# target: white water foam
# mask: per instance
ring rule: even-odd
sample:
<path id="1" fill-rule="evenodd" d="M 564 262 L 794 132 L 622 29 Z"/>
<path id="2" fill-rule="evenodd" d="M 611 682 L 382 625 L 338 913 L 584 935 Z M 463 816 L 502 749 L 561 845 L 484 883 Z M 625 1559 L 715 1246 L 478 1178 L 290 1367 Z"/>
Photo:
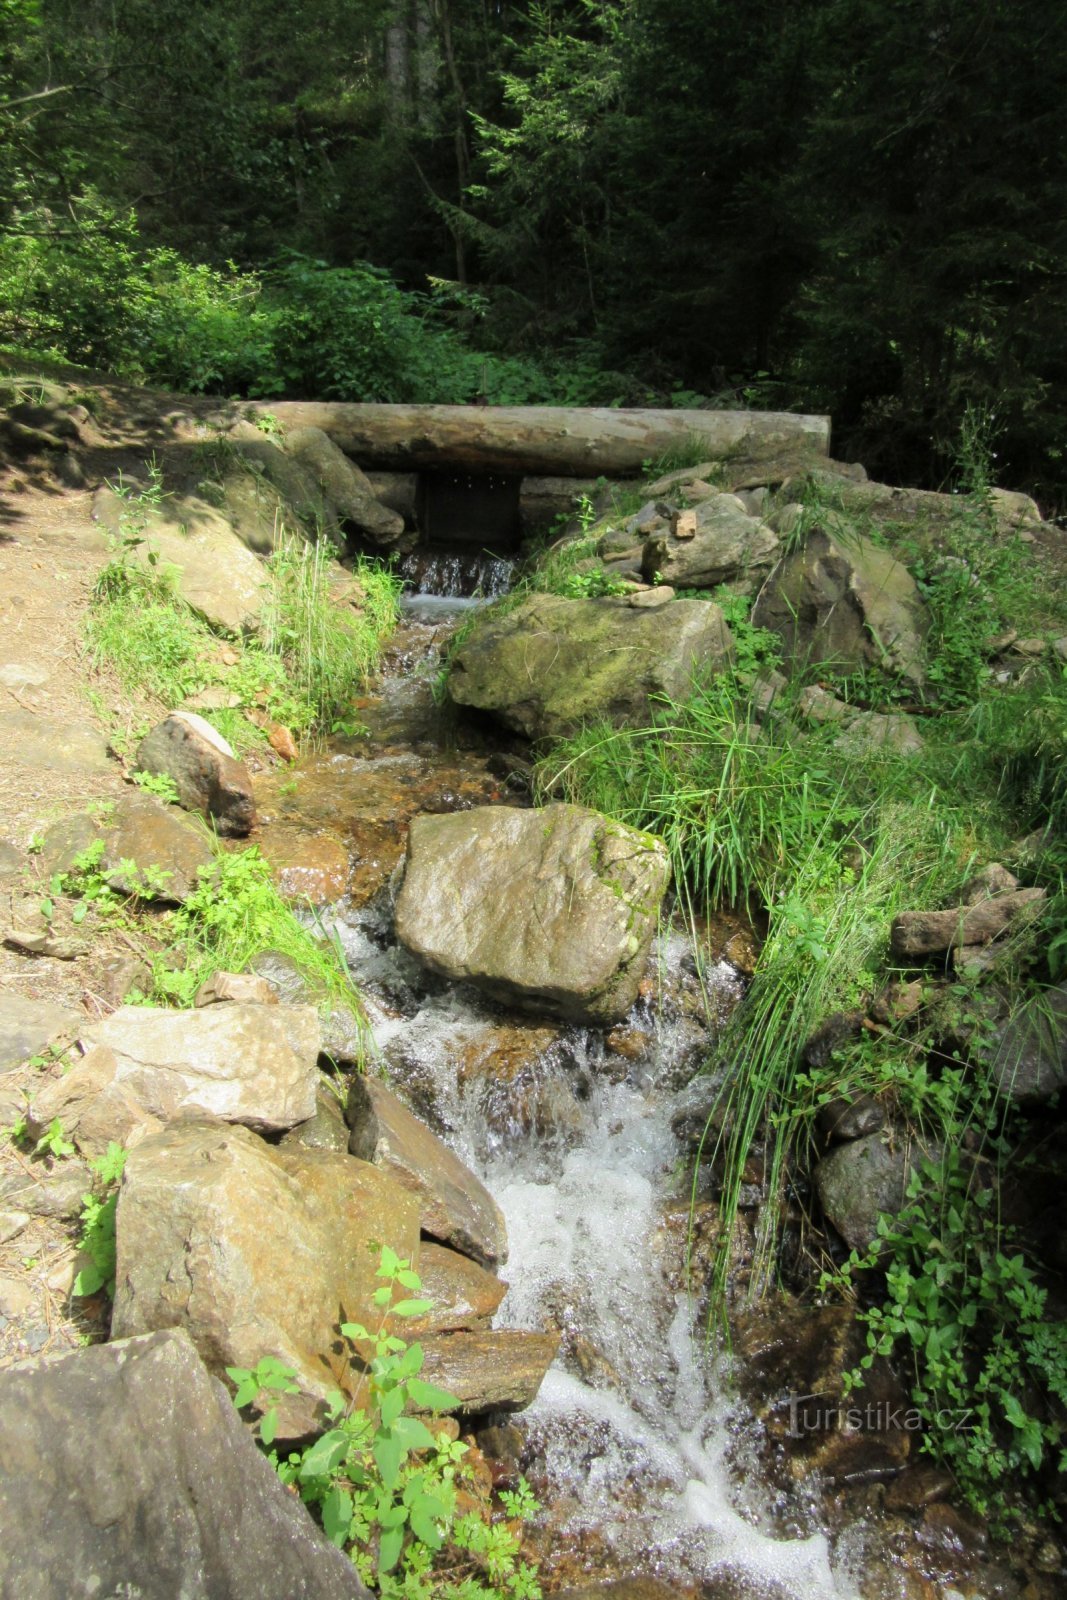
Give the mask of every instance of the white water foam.
<path id="1" fill-rule="evenodd" d="M 656 1018 L 652 1046 L 621 1084 L 603 1076 L 603 1042 L 596 1034 L 568 1038 L 570 1068 L 592 1085 L 578 1142 L 523 1133 L 505 1140 L 488 1135 L 476 1096 L 457 1087 L 457 1046 L 499 1023 L 474 997 L 454 989 L 396 1008 L 407 959 L 350 928 L 347 939 L 353 971 L 371 980 L 370 1016 L 378 1045 L 400 1053 L 409 1071 L 433 1078 L 437 1118 L 450 1143 L 485 1181 L 507 1217 L 510 1252 L 504 1275 L 510 1286 L 497 1324 L 562 1330 L 564 1351 L 580 1346 L 593 1360 L 582 1378 L 557 1360 L 523 1423 L 543 1453 L 555 1496 L 572 1506 L 568 1529 L 596 1528 L 624 1563 L 691 1581 L 726 1574 L 756 1600 L 853 1600 L 858 1590 L 847 1573 L 832 1566 L 828 1540 L 820 1532 L 804 1538 L 778 1537 L 753 1473 L 742 1479 L 734 1459 L 744 1414 L 724 1372 L 709 1364 L 684 1302 L 671 1295 L 655 1251 L 655 1237 L 679 1148 L 670 1127 L 670 1094 L 661 1086 L 679 1052 L 673 1024 Z M 736 973 L 724 965 L 705 977 L 712 1014 L 737 990 Z M 675 968 L 689 946 L 675 935 L 661 942 L 660 963 Z M 387 1003 L 373 1001 L 374 979 L 393 992 Z M 545 1062 L 545 1071 L 560 1074 L 559 1059 Z"/>

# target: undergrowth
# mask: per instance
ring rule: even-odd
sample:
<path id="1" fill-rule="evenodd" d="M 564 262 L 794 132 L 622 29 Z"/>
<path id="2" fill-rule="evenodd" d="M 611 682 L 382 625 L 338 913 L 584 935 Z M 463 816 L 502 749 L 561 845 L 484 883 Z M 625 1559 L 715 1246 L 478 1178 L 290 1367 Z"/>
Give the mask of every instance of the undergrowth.
<path id="1" fill-rule="evenodd" d="M 260 633 L 229 642 L 221 637 L 178 595 L 177 574 L 160 562 L 150 543 L 150 517 L 163 495 L 161 476 L 154 470 L 144 491 L 117 485 L 124 507 L 114 554 L 93 589 L 87 637 L 93 661 L 110 663 L 126 690 L 146 692 L 170 708 L 207 689 L 220 688 L 237 703 L 234 708 L 204 713 L 239 751 L 264 737 L 246 710 L 284 725 L 299 735 L 358 732 L 350 704 L 378 663 L 382 644 L 396 622 L 401 583 L 385 565 L 361 558 L 352 570 L 349 591 L 359 603 L 338 605 L 330 597 L 331 554 L 327 544 L 290 537 L 263 565 L 268 592 Z"/>

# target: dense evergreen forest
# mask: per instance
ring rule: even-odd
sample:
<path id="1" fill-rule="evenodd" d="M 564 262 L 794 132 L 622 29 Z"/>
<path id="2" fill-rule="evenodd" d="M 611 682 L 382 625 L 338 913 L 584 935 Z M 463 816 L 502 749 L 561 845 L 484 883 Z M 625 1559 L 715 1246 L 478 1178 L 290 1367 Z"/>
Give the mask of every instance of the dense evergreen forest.
<path id="1" fill-rule="evenodd" d="M 996 446 L 1001 481 L 1029 488 L 1055 510 L 1067 500 L 1062 444 L 1067 418 L 1067 10 L 1028 0 L 496 0 L 127 0 L 0 0 L 0 341 L 190 390 L 395 400 L 752 405 L 832 412 L 836 453 L 858 457 L 883 478 L 948 483 L 965 414 Z"/>

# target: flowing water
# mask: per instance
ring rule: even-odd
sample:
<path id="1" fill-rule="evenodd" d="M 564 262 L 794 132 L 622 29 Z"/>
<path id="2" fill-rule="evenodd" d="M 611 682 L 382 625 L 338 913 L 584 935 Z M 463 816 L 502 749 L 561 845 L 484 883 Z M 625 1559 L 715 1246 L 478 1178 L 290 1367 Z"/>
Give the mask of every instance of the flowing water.
<path id="1" fill-rule="evenodd" d="M 680 1283 L 687 1205 L 686 1154 L 671 1128 L 674 1108 L 743 986 L 737 972 L 724 962 L 702 964 L 686 933 L 675 928 L 659 938 L 642 999 L 623 1027 L 604 1032 L 508 1015 L 473 992 L 429 975 L 394 942 L 388 878 L 400 845 L 353 899 L 335 908 L 332 921 L 366 1001 L 376 1044 L 400 1093 L 484 1180 L 506 1216 L 511 1254 L 502 1275 L 510 1286 L 496 1324 L 561 1332 L 561 1352 L 520 1424 L 552 1531 L 546 1571 L 564 1550 L 596 1577 L 652 1575 L 735 1600 L 804 1600 L 912 1594 L 883 1574 L 873 1590 L 861 1576 L 863 1533 L 832 1543 L 799 1489 L 783 1502 L 761 1483 L 752 1440 L 758 1429 L 735 1392 L 728 1369 L 707 1356 Z M 450 629 L 470 602 L 412 596 L 379 689 L 361 711 L 370 729 L 364 739 L 331 754 L 324 810 L 383 805 L 388 794 L 404 795 L 406 812 L 515 799 L 493 788 L 484 738 L 466 749 L 433 707 L 430 685 Z"/>

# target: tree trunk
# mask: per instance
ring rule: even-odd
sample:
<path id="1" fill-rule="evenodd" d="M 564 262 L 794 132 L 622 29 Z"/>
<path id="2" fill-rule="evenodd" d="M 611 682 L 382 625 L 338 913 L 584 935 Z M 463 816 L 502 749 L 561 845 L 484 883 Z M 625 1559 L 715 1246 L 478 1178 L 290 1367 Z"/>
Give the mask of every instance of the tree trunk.
<path id="1" fill-rule="evenodd" d="M 521 475 L 584 477 L 635 475 L 664 457 L 679 456 L 692 460 L 764 460 L 827 456 L 831 419 L 822 416 L 740 411 L 390 405 L 335 402 L 264 402 L 253 409 L 273 414 L 284 428 L 318 427 L 363 466 L 402 471 L 439 468 Z"/>

